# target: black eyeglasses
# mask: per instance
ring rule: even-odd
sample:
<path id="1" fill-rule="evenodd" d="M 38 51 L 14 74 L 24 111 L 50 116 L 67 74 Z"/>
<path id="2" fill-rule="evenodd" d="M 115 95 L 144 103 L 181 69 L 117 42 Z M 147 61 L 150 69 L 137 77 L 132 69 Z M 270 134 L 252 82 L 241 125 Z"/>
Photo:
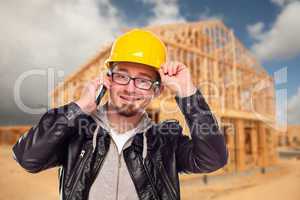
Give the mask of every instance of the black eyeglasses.
<path id="1" fill-rule="evenodd" d="M 134 86 L 137 88 L 144 90 L 150 90 L 153 86 L 157 86 L 160 84 L 159 81 L 154 81 L 147 79 L 135 77 L 131 77 L 126 74 L 122 73 L 115 72 L 111 72 L 110 74 L 112 77 L 112 81 L 113 81 L 121 85 L 125 85 L 129 84 L 130 80 L 133 80 L 134 82 Z"/>

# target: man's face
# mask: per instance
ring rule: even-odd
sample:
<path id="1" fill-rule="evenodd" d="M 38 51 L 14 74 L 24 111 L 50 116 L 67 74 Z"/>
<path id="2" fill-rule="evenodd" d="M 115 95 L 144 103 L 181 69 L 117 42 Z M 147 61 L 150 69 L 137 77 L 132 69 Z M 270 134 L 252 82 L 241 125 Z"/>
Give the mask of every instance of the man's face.
<path id="1" fill-rule="evenodd" d="M 158 79 L 158 75 L 156 71 L 152 68 L 148 66 L 142 64 L 126 62 L 119 62 L 114 65 L 112 72 L 116 75 L 110 77 L 110 100 L 111 104 L 118 113 L 122 115 L 130 117 L 138 113 L 139 112 L 143 112 L 147 106 L 148 106 L 152 99 L 155 95 L 155 86 L 152 86 L 149 90 L 141 89 L 135 86 L 139 84 L 140 85 L 146 82 L 150 81 L 154 82 Z M 118 78 L 124 77 L 128 76 L 132 78 L 141 78 L 140 80 L 136 80 L 136 85 L 135 85 L 133 80 L 130 80 L 128 84 L 121 84 L 117 82 Z"/>

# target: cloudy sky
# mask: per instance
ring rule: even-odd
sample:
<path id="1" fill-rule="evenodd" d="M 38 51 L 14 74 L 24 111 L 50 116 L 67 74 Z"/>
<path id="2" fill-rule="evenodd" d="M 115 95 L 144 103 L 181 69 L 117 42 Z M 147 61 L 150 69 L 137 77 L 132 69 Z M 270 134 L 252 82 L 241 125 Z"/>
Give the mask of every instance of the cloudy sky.
<path id="1" fill-rule="evenodd" d="M 54 85 L 59 82 L 66 76 L 95 55 L 102 45 L 106 44 L 113 40 L 124 28 L 131 27 L 187 21 L 195 21 L 209 19 L 221 19 L 229 27 L 233 29 L 236 35 L 257 57 L 266 69 L 275 79 L 279 102 L 277 106 L 279 111 L 284 116 L 286 106 L 288 113 L 288 122 L 292 124 L 300 123 L 300 64 L 300 0 L 258 0 L 246 1 L 230 0 L 226 1 L 206 0 L 163 0 L 159 1 L 151 0 L 124 0 L 120 1 L 98 0 L 29 0 L 25 1 L 19 0 L 1 1 L 0 8 L 0 20 L 1 24 L 0 39 L 0 89 L 1 93 L 0 116 L 0 124 L 34 124 L 44 110 L 40 109 L 34 114 L 25 113 L 32 108 L 40 108 L 46 105 L 48 100 L 47 92 L 50 84 L 47 77 L 51 76 L 55 77 Z"/>

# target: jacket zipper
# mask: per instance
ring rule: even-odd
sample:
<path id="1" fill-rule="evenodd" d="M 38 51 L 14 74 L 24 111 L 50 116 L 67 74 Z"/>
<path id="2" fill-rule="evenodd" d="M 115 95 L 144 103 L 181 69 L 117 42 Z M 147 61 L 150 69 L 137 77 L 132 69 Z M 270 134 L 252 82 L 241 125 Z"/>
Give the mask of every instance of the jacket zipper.
<path id="1" fill-rule="evenodd" d="M 83 149 L 82 148 L 80 155 L 79 154 L 79 159 L 80 159 L 74 168 L 73 172 L 68 182 L 67 183 L 67 187 L 69 187 L 71 183 L 72 183 L 74 179 L 76 174 L 78 174 L 75 172 L 77 172 L 79 167 L 80 167 L 82 161 L 82 157 L 83 158 L 86 151 Z"/>
<path id="2" fill-rule="evenodd" d="M 86 150 L 82 150 L 79 156 L 79 160 L 80 159 L 74 168 L 73 172 L 74 171 L 71 176 L 68 182 L 67 183 L 67 187 L 69 187 L 73 181 L 75 177 L 76 173 L 77 172 L 82 160 L 83 155 L 84 157 L 85 151 Z"/>
<path id="3" fill-rule="evenodd" d="M 118 164 L 117 179 L 117 187 L 116 200 L 118 200 L 119 192 L 119 178 L 120 174 L 121 162 L 121 155 L 123 154 L 119 154 L 118 157 Z"/>
<path id="4" fill-rule="evenodd" d="M 140 163 L 141 161 L 146 172 L 147 176 L 149 179 L 152 190 L 155 197 L 155 199 L 159 199 L 157 194 L 156 191 L 154 184 L 149 172 L 147 167 L 144 162 L 142 157 L 138 154 L 138 156 L 140 160 Z"/>
<path id="5" fill-rule="evenodd" d="M 85 150 L 82 150 L 80 156 L 82 159 L 85 153 Z"/>
<path id="6" fill-rule="evenodd" d="M 174 200 L 176 199 L 176 197 L 174 193 L 173 187 L 170 183 L 170 181 L 166 174 L 164 173 L 166 173 L 164 169 L 162 162 L 159 166 L 159 170 L 161 175 L 164 180 L 164 182 L 165 182 L 170 194 Z"/>
<path id="7" fill-rule="evenodd" d="M 87 151 L 83 149 L 80 154 L 80 158 L 81 160 L 79 161 L 79 165 L 75 172 L 73 172 L 73 175 L 71 181 L 72 183 L 76 173 L 77 176 L 71 190 L 70 194 L 69 194 L 67 199 L 70 199 L 72 196 L 79 180 L 80 179 L 80 175 L 87 160 L 89 156 L 85 156 L 86 152 Z M 89 150 L 88 153 L 90 152 Z"/>
<path id="8" fill-rule="evenodd" d="M 119 188 L 119 178 L 120 174 L 121 162 L 121 156 L 123 152 L 123 148 L 120 154 L 118 151 L 118 147 L 112 137 L 111 140 L 113 142 L 118 153 L 118 164 L 117 168 L 118 166 L 117 173 L 117 182 L 116 189 L 117 187 L 116 192 L 116 200 L 118 200 Z"/>

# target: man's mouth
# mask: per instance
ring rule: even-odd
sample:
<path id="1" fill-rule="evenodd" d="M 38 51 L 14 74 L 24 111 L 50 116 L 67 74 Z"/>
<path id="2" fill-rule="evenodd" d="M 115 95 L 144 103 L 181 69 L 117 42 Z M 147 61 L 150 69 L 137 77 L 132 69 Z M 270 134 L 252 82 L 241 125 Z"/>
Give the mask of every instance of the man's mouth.
<path id="1" fill-rule="evenodd" d="M 132 101 L 130 102 L 135 101 L 137 101 L 143 99 L 138 97 L 125 95 L 120 95 L 120 98 L 126 101 Z"/>

